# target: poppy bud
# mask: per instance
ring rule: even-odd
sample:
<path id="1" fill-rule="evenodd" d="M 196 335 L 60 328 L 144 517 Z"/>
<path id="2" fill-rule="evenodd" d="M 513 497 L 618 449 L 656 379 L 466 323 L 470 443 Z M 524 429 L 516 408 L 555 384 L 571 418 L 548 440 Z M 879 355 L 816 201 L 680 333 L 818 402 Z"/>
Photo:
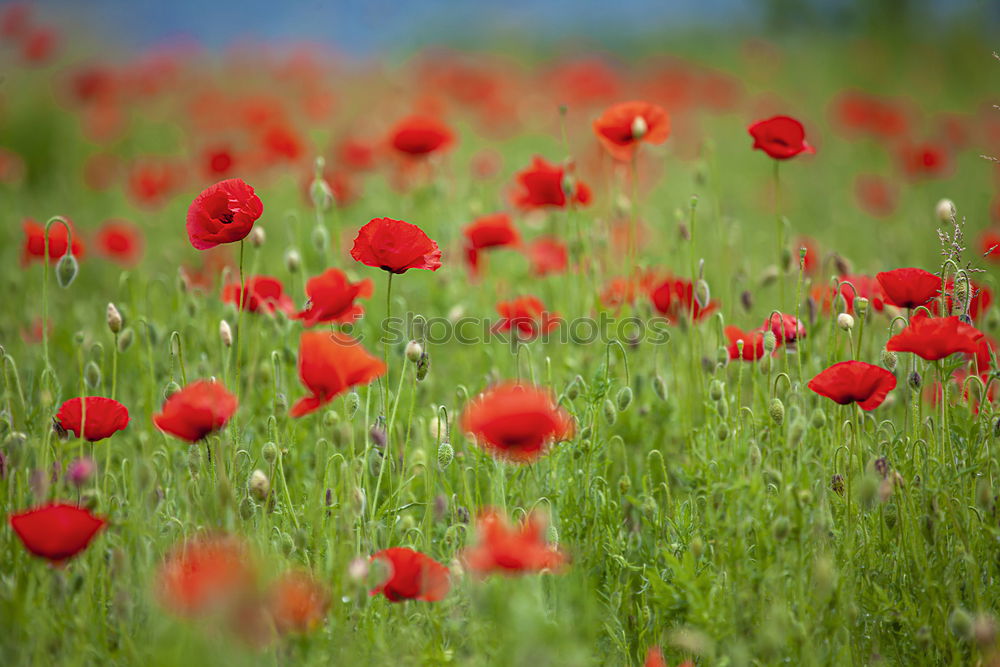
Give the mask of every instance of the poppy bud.
<path id="1" fill-rule="evenodd" d="M 718 415 L 723 419 L 727 419 L 729 414 L 729 406 L 728 402 L 724 400 L 721 400 L 715 403 Z"/>
<path id="2" fill-rule="evenodd" d="M 776 336 L 773 331 L 769 330 L 764 333 L 763 338 L 763 346 L 765 351 L 769 354 L 773 353 L 776 348 L 777 344 L 777 340 Z"/>
<path id="3" fill-rule="evenodd" d="M 616 398 L 618 410 L 623 411 L 627 410 L 631 403 L 633 398 L 633 393 L 631 387 L 625 386 L 619 391 Z"/>
<path id="4" fill-rule="evenodd" d="M 804 418 L 800 417 L 792 421 L 788 436 L 791 443 L 796 446 L 800 444 L 805 434 L 806 428 L 807 426 Z"/>
<path id="5" fill-rule="evenodd" d="M 922 384 L 922 379 L 920 375 L 916 370 L 910 373 L 907 379 L 909 386 L 914 390 L 919 390 Z"/>
<path id="6" fill-rule="evenodd" d="M 579 395 L 579 384 L 574 377 L 567 386 L 565 393 L 566 397 L 570 400 L 575 400 Z"/>
<path id="7" fill-rule="evenodd" d="M 387 441 L 387 436 L 385 428 L 380 421 L 376 421 L 369 430 L 369 436 L 376 449 L 384 449 Z"/>
<path id="8" fill-rule="evenodd" d="M 652 381 L 652 385 L 654 392 L 661 400 L 666 401 L 668 396 L 666 383 L 662 376 L 656 374 Z"/>
<path id="9" fill-rule="evenodd" d="M 843 496 L 845 491 L 845 481 L 843 475 L 839 474 L 834 474 L 831 480 L 831 489 L 839 495 Z"/>
<path id="10" fill-rule="evenodd" d="M 869 301 L 866 297 L 855 297 L 853 300 L 853 307 L 854 311 L 859 317 L 864 318 L 868 311 Z"/>
<path id="11" fill-rule="evenodd" d="M 232 346 L 233 342 L 233 336 L 231 328 L 227 321 L 223 319 L 224 320 L 220 320 L 219 329 L 219 336 L 224 346 L 228 348 Z"/>
<path id="12" fill-rule="evenodd" d="M 973 622 L 972 629 L 972 637 L 981 649 L 987 649 L 991 647 L 995 644 L 997 633 L 997 624 L 993 617 L 987 613 L 983 613 L 976 616 Z"/>
<path id="13" fill-rule="evenodd" d="M 853 329 L 854 323 L 854 318 L 850 314 L 846 313 L 840 313 L 837 318 L 837 324 L 841 329 L 845 331 L 849 331 Z"/>
<path id="14" fill-rule="evenodd" d="M 782 401 L 778 398 L 773 398 L 769 404 L 768 413 L 777 426 L 781 426 L 783 424 L 785 415 L 785 409 Z"/>
<path id="15" fill-rule="evenodd" d="M 339 421 L 339 417 L 338 413 L 334 410 L 329 410 L 324 413 L 323 418 L 323 423 L 326 428 L 331 428 L 335 426 Z"/>
<path id="16" fill-rule="evenodd" d="M 251 474 L 249 479 L 248 486 L 250 493 L 259 501 L 264 501 L 270 493 L 270 484 L 267 475 L 259 469 L 255 469 Z"/>
<path id="17" fill-rule="evenodd" d="M 345 401 L 346 403 L 347 417 L 349 419 L 353 418 L 359 409 L 360 399 L 358 394 L 356 391 L 352 391 L 347 394 Z"/>
<path id="18" fill-rule="evenodd" d="M 292 274 L 298 273 L 301 268 L 301 255 L 296 249 L 292 248 L 287 250 L 284 257 L 286 268 Z"/>
<path id="19" fill-rule="evenodd" d="M 648 123 L 641 115 L 637 115 L 633 120 L 631 126 L 631 134 L 633 139 L 638 140 L 643 138 L 648 133 Z"/>
<path id="20" fill-rule="evenodd" d="M 726 440 L 729 436 L 730 433 L 728 425 L 725 423 L 720 423 L 717 429 L 716 434 L 717 439 L 721 442 Z"/>
<path id="21" fill-rule="evenodd" d="M 969 291 L 967 281 L 957 276 L 954 283 L 951 313 L 953 315 L 966 315 L 969 300 Z"/>
<path id="22" fill-rule="evenodd" d="M 764 355 L 758 362 L 758 366 L 761 373 L 765 375 L 769 374 L 771 369 L 772 361 L 772 357 L 768 355 Z"/>
<path id="23" fill-rule="evenodd" d="M 699 308 L 704 309 L 708 307 L 710 300 L 710 290 L 707 282 L 700 278 L 696 283 L 693 296 Z"/>
<path id="24" fill-rule="evenodd" d="M 972 637 L 973 623 L 973 618 L 969 613 L 960 607 L 956 607 L 949 616 L 948 623 L 949 628 L 956 637 L 963 640 L 967 640 Z"/>
<path id="25" fill-rule="evenodd" d="M 575 184 L 573 176 L 569 171 L 565 171 L 561 181 L 561 187 L 564 195 L 568 198 L 573 198 L 575 191 Z"/>
<path id="26" fill-rule="evenodd" d="M 430 363 L 429 355 L 425 352 L 422 352 L 417 362 L 417 367 L 415 375 L 417 381 L 423 381 L 426 377 L 429 371 Z"/>
<path id="27" fill-rule="evenodd" d="M 954 222 L 957 212 L 954 202 L 946 197 L 937 202 L 935 209 L 936 217 L 943 223 Z"/>
<path id="28" fill-rule="evenodd" d="M 363 516 L 366 508 L 366 493 L 364 489 L 356 486 L 352 491 L 351 504 L 352 509 L 357 516 Z"/>
<path id="29" fill-rule="evenodd" d="M 181 390 L 179 384 L 174 381 L 170 381 L 165 386 L 163 392 L 164 400 L 169 398 Z"/>
<path id="30" fill-rule="evenodd" d="M 762 459 L 762 454 L 759 447 L 756 443 L 752 443 L 748 449 L 748 462 L 751 467 L 754 468 L 758 467 L 761 463 Z"/>
<path id="31" fill-rule="evenodd" d="M 311 181 L 310 190 L 310 197 L 315 208 L 321 211 L 327 211 L 331 208 L 333 201 L 333 193 L 328 183 L 319 175 Z"/>
<path id="32" fill-rule="evenodd" d="M 119 311 L 113 303 L 109 302 L 107 306 L 106 317 L 108 327 L 113 334 L 118 334 L 122 330 L 123 322 L 122 317 Z"/>
<path id="33" fill-rule="evenodd" d="M 753 306 L 753 300 L 752 293 L 748 290 L 744 290 L 740 296 L 740 300 L 741 304 L 745 311 L 749 312 Z"/>
<path id="34" fill-rule="evenodd" d="M 813 412 L 811 418 L 811 426 L 815 429 L 821 429 L 825 427 L 826 421 L 826 416 L 824 411 L 820 408 L 816 408 Z"/>
<path id="35" fill-rule="evenodd" d="M 437 460 L 439 469 L 444 470 L 450 465 L 454 458 L 454 451 L 449 441 L 445 440 L 439 444 L 437 455 Z"/>
<path id="36" fill-rule="evenodd" d="M 102 375 L 99 366 L 93 361 L 88 361 L 84 368 L 84 378 L 88 387 L 92 389 L 96 388 L 101 382 Z"/>
<path id="37" fill-rule="evenodd" d="M 784 516 L 778 516 L 772 524 L 772 534 L 777 541 L 783 541 L 788 537 L 791 527 L 788 517 Z"/>
<path id="38" fill-rule="evenodd" d="M 791 267 L 792 257 L 791 251 L 786 248 L 781 249 L 780 261 L 780 265 L 782 273 L 787 273 Z"/>
<path id="39" fill-rule="evenodd" d="M 282 392 L 278 392 L 275 396 L 274 401 L 274 409 L 276 414 L 282 414 L 286 412 L 288 408 L 288 400 L 286 394 Z"/>
<path id="40" fill-rule="evenodd" d="M 729 361 L 729 356 L 727 348 L 724 346 L 718 346 L 716 354 L 716 363 L 724 367 L 728 365 Z"/>
<path id="41" fill-rule="evenodd" d="M 722 384 L 719 380 L 713 380 L 709 388 L 709 396 L 712 401 L 719 401 L 723 398 L 724 392 L 724 388 Z"/>
<path id="42" fill-rule="evenodd" d="M 418 363 L 423 352 L 423 347 L 417 340 L 410 340 L 406 346 L 405 351 L 405 355 L 408 361 L 412 363 Z"/>
<path id="43" fill-rule="evenodd" d="M 93 476 L 96 471 L 96 465 L 92 459 L 86 458 L 80 458 L 71 462 L 67 468 L 66 477 L 72 484 L 79 488 L 86 484 Z"/>
<path id="44" fill-rule="evenodd" d="M 323 253 L 325 253 L 329 244 L 329 235 L 325 227 L 321 225 L 316 225 L 313 230 L 311 237 L 311 240 L 315 249 Z"/>
<path id="45" fill-rule="evenodd" d="M 66 288 L 74 281 L 79 269 L 78 263 L 75 257 L 72 253 L 68 252 L 59 259 L 55 268 L 56 279 L 60 287 Z"/>
<path id="46" fill-rule="evenodd" d="M 119 352 L 125 352 L 131 346 L 134 341 L 134 332 L 132 328 L 128 327 L 123 330 L 119 337 L 118 344 L 118 348 Z"/>
<path id="47" fill-rule="evenodd" d="M 263 445 L 261 452 L 263 460 L 270 465 L 274 465 L 275 462 L 278 456 L 278 449 L 275 443 L 269 441 Z"/>
<path id="48" fill-rule="evenodd" d="M 896 368 L 898 360 L 898 356 L 895 352 L 883 349 L 881 353 L 881 362 L 884 367 L 891 372 L 894 372 Z"/>
<path id="49" fill-rule="evenodd" d="M 602 408 L 604 418 L 609 425 L 613 425 L 616 421 L 617 417 L 617 411 L 615 406 L 610 399 L 605 399 Z"/>

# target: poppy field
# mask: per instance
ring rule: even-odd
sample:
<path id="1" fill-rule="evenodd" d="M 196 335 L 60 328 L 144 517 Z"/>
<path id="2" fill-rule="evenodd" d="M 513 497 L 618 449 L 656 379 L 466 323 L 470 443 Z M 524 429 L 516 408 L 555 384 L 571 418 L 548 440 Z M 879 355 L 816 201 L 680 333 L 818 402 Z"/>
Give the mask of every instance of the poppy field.
<path id="1" fill-rule="evenodd" d="M 0 352 L 0 662 L 6 665 L 146 664 L 153 665 L 1000 665 L 999 377 L 1000 201 L 1000 61 L 974 32 L 912 42 L 871 34 L 810 40 L 717 36 L 639 41 L 622 51 L 439 47 L 357 61 L 312 44 L 238 45 L 218 53 L 189 44 L 118 53 L 78 38 L 30 4 L 0 4 L 0 203 L 4 212 Z"/>

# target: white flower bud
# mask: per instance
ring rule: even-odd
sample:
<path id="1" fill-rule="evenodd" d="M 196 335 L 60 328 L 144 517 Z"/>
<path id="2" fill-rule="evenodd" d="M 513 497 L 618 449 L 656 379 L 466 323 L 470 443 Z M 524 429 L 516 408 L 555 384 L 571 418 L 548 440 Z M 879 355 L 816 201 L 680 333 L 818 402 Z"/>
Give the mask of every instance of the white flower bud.
<path id="1" fill-rule="evenodd" d="M 288 250 L 285 255 L 285 262 L 287 270 L 291 273 L 297 273 L 301 267 L 301 254 L 294 248 Z"/>
<path id="2" fill-rule="evenodd" d="M 954 202 L 949 199 L 945 198 L 938 201 L 935 208 L 937 218 L 942 222 L 953 222 L 957 213 Z"/>
<path id="3" fill-rule="evenodd" d="M 254 226 L 249 235 L 249 241 L 254 248 L 260 248 L 266 242 L 266 235 L 262 227 L 258 226 Z"/>
<path id="4" fill-rule="evenodd" d="M 417 363 L 420 359 L 423 352 L 423 347 L 417 340 L 410 340 L 405 349 L 405 357 L 412 363 Z"/>
<path id="5" fill-rule="evenodd" d="M 258 501 L 262 501 L 266 499 L 270 491 L 270 484 L 267 475 L 259 469 L 255 469 L 251 474 L 248 484 L 250 492 Z"/>
<path id="6" fill-rule="evenodd" d="M 846 313 L 840 313 L 837 318 L 837 324 L 841 329 L 845 331 L 849 331 L 853 329 L 854 325 L 854 318 L 850 314 Z"/>
<path id="7" fill-rule="evenodd" d="M 648 133 L 648 125 L 645 119 L 641 116 L 636 116 L 633 121 L 631 127 L 631 134 L 633 139 L 638 140 L 643 138 Z"/>
<path id="8" fill-rule="evenodd" d="M 231 347 L 233 342 L 233 337 L 231 328 L 227 321 L 223 319 L 224 320 L 220 320 L 219 331 L 220 338 L 225 347 Z"/>
<path id="9" fill-rule="evenodd" d="M 109 302 L 107 308 L 107 324 L 112 333 L 117 334 L 121 331 L 123 324 L 122 316 L 119 311 L 113 303 Z"/>

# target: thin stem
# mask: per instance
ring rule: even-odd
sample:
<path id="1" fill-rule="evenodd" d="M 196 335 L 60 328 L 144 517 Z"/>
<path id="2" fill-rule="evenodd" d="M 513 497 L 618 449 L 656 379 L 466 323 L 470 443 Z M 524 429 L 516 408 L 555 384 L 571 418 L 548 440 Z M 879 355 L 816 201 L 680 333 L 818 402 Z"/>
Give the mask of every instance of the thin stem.
<path id="1" fill-rule="evenodd" d="M 239 263 L 240 285 L 239 299 L 237 304 L 236 343 L 236 352 L 235 375 L 233 379 L 233 388 L 239 402 L 241 385 L 240 381 L 241 361 L 241 352 L 243 340 L 243 331 L 242 326 L 243 312 L 247 302 L 246 287 L 244 272 L 244 251 L 245 241 L 241 239 L 240 242 Z"/>

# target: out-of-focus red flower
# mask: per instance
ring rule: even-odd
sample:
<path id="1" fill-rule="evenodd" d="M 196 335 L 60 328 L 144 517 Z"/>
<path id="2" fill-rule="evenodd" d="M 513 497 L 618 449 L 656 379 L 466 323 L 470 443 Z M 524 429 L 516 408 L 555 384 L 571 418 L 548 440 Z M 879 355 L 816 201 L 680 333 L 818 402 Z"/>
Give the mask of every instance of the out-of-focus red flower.
<path id="1" fill-rule="evenodd" d="M 235 167 L 236 159 L 232 150 L 227 146 L 220 145 L 209 148 L 204 151 L 202 155 L 203 171 L 209 178 L 215 178 L 224 177 L 232 173 Z"/>
<path id="2" fill-rule="evenodd" d="M 862 210 L 875 217 L 887 217 L 895 211 L 898 197 L 896 187 L 887 179 L 881 176 L 873 174 L 862 174 L 855 179 L 854 192 L 859 206 Z"/>
<path id="3" fill-rule="evenodd" d="M 396 602 L 409 599 L 427 601 L 439 601 L 446 596 L 450 588 L 449 570 L 446 566 L 421 553 L 405 547 L 394 547 L 377 552 L 371 557 L 371 561 L 380 561 L 387 565 L 390 573 L 387 579 L 371 591 L 371 595 L 382 593 L 389 601 Z"/>
<path id="4" fill-rule="evenodd" d="M 306 285 L 308 300 L 306 308 L 292 317 L 302 320 L 305 327 L 312 327 L 319 323 L 332 322 L 345 323 L 354 321 L 364 313 L 363 307 L 354 300 L 360 298 L 371 298 L 373 291 L 373 283 L 369 278 L 356 283 L 351 283 L 344 272 L 332 267 L 320 275 L 309 279 Z"/>
<path id="5" fill-rule="evenodd" d="M 567 178 L 567 171 L 563 166 L 550 164 L 539 156 L 535 156 L 531 166 L 519 172 L 515 176 L 517 189 L 513 199 L 516 206 L 526 209 L 553 207 L 563 208 L 567 205 L 567 189 L 571 194 L 569 199 L 573 204 L 586 205 L 591 201 L 591 193 L 589 187 L 571 175 Z"/>
<path id="6" fill-rule="evenodd" d="M 494 573 L 515 574 L 545 570 L 558 570 L 567 559 L 557 548 L 545 543 L 545 522 L 535 513 L 527 517 L 516 526 L 512 526 L 498 511 L 489 508 L 481 512 L 477 520 L 477 542 L 463 551 L 462 558 L 469 569 L 483 575 Z"/>
<path id="7" fill-rule="evenodd" d="M 489 389 L 467 406 L 462 417 L 462 427 L 465 432 L 475 434 L 478 444 L 494 456 L 521 463 L 530 463 L 542 456 L 551 442 L 571 437 L 573 426 L 571 416 L 556 404 L 545 390 L 525 384 L 505 383 Z"/>
<path id="8" fill-rule="evenodd" d="M 530 262 L 532 274 L 537 277 L 564 272 L 568 265 L 568 251 L 565 244 L 555 238 L 538 238 L 527 245 L 526 253 Z"/>
<path id="9" fill-rule="evenodd" d="M 99 252 L 105 257 L 123 266 L 133 266 L 137 264 L 143 253 L 144 242 L 141 230 L 136 226 L 122 220 L 108 220 L 102 225 L 97 234 L 96 239 Z"/>
<path id="10" fill-rule="evenodd" d="M 83 180 L 88 187 L 96 191 L 104 191 L 110 189 L 117 181 L 122 170 L 121 160 L 116 155 L 106 152 L 100 152 L 88 156 L 83 166 Z"/>
<path id="11" fill-rule="evenodd" d="M 931 143 L 923 143 L 921 144 L 909 144 L 901 146 L 898 152 L 899 164 L 904 174 L 911 180 L 917 180 L 927 178 L 940 178 L 945 176 L 949 173 L 951 165 L 951 159 L 946 149 L 942 146 Z"/>
<path id="12" fill-rule="evenodd" d="M 225 246 L 217 246 L 216 248 L 201 253 L 201 264 L 197 268 L 186 265 L 180 266 L 180 274 L 188 290 L 198 288 L 210 291 L 215 285 L 216 281 L 222 274 L 224 270 L 232 265 L 229 255 Z"/>
<path id="13" fill-rule="evenodd" d="M 977 352 L 970 357 L 974 362 L 973 370 L 981 376 L 986 374 L 994 368 L 993 358 L 1000 352 L 1000 347 L 995 339 L 985 333 L 977 345 Z"/>
<path id="14" fill-rule="evenodd" d="M 27 511 L 10 515 L 9 520 L 14 531 L 27 550 L 36 556 L 47 559 L 52 563 L 58 565 L 75 556 L 84 550 L 95 536 L 106 524 L 106 520 L 92 514 L 84 508 L 62 503 L 51 503 Z"/>
<path id="15" fill-rule="evenodd" d="M 291 126 L 283 124 L 273 124 L 264 129 L 259 136 L 259 141 L 263 154 L 263 158 L 268 166 L 286 162 L 295 163 L 305 155 L 305 147 L 302 139 L 299 135 Z"/>
<path id="16" fill-rule="evenodd" d="M 25 162 L 22 156 L 18 153 L 12 150 L 6 148 L 0 147 L 0 183 L 12 185 L 20 183 L 25 177 L 27 170 Z"/>
<path id="17" fill-rule="evenodd" d="M 488 248 L 505 247 L 516 247 L 520 245 L 520 236 L 509 215 L 501 212 L 479 217 L 463 229 L 463 234 L 465 238 L 465 251 L 467 262 L 473 273 L 477 273 L 479 268 L 479 255 L 481 251 Z"/>
<path id="18" fill-rule="evenodd" d="M 517 336 L 523 339 L 532 339 L 540 335 L 546 334 L 558 327 L 561 322 L 558 314 L 547 311 L 542 301 L 534 296 L 525 296 L 507 301 L 498 302 L 496 308 L 501 318 L 495 326 L 495 331 L 510 331 L 515 332 Z"/>
<path id="19" fill-rule="evenodd" d="M 886 349 L 892 351 L 912 352 L 926 360 L 935 361 L 959 352 L 976 354 L 979 342 L 984 334 L 973 326 L 963 323 L 958 316 L 942 317 L 916 316 L 911 318 L 909 325 L 899 333 L 890 338 L 886 345 Z"/>
<path id="20" fill-rule="evenodd" d="M 778 343 L 793 343 L 806 336 L 806 330 L 804 324 L 793 315 L 789 314 L 773 313 L 764 321 L 760 331 L 765 332 L 769 330 L 774 334 Z"/>
<path id="21" fill-rule="evenodd" d="M 21 43 L 21 54 L 24 61 L 34 65 L 41 65 L 47 63 L 54 57 L 59 41 L 59 35 L 54 29 L 47 27 L 37 27 L 30 30 Z"/>
<path id="22" fill-rule="evenodd" d="M 851 360 L 837 363 L 817 374 L 808 384 L 809 389 L 842 405 L 856 402 L 863 410 L 870 411 L 881 405 L 890 391 L 895 388 L 897 383 L 894 375 L 886 369 L 864 362 Z"/>
<path id="23" fill-rule="evenodd" d="M 188 210 L 186 224 L 189 240 L 196 249 L 201 250 L 212 248 L 220 244 L 240 241 L 251 232 L 254 222 L 263 214 L 263 204 L 252 187 L 239 178 L 232 178 L 217 183 L 205 189 L 194 200 Z"/>
<path id="24" fill-rule="evenodd" d="M 775 116 L 749 125 L 748 131 L 754 140 L 753 148 L 762 150 L 773 159 L 782 160 L 791 158 L 802 153 L 815 153 L 815 149 L 805 141 L 805 131 L 803 125 L 796 119 L 786 116 Z"/>
<path id="25" fill-rule="evenodd" d="M 305 572 L 294 571 L 285 574 L 272 586 L 268 607 L 278 632 L 285 634 L 304 634 L 315 630 L 321 625 L 329 607 L 330 598 L 324 587 L 311 575 Z"/>
<path id="26" fill-rule="evenodd" d="M 449 149 L 453 145 L 455 138 L 453 131 L 448 126 L 438 119 L 430 116 L 412 115 L 401 120 L 392 128 L 389 134 L 389 143 L 397 151 L 405 156 L 413 158 L 419 158 Z"/>
<path id="27" fill-rule="evenodd" d="M 295 311 L 294 305 L 290 297 L 284 293 L 282 282 L 273 276 L 253 276 L 246 280 L 245 288 L 241 297 L 240 283 L 230 283 L 223 288 L 222 297 L 223 302 L 236 304 L 239 308 L 249 312 L 262 312 L 273 315 L 278 310 L 290 315 Z"/>
<path id="28" fill-rule="evenodd" d="M 166 160 L 147 158 L 131 165 L 128 170 L 127 179 L 127 187 L 130 198 L 138 205 L 145 208 L 154 209 L 162 206 L 179 187 L 182 177 L 176 165 Z"/>
<path id="29" fill-rule="evenodd" d="M 606 110 L 593 124 L 594 131 L 602 144 L 615 159 L 622 161 L 629 161 L 641 142 L 653 144 L 662 144 L 670 135 L 670 120 L 668 114 L 662 107 L 643 101 L 631 101 L 614 105 Z"/>
<path id="30" fill-rule="evenodd" d="M 1000 262 L 1000 231 L 991 228 L 986 230 L 980 235 L 979 240 L 980 249 L 984 257 L 988 261 L 995 263 Z"/>
<path id="31" fill-rule="evenodd" d="M 25 236 L 21 259 L 22 265 L 26 265 L 33 261 L 45 261 L 46 239 L 45 226 L 32 219 L 25 219 L 22 224 Z M 50 261 L 56 261 L 67 253 L 67 231 L 64 225 L 58 222 L 49 227 L 48 240 L 48 256 Z M 84 247 L 74 226 L 69 220 L 72 233 L 71 251 L 73 255 L 81 259 L 84 255 Z"/>
<path id="32" fill-rule="evenodd" d="M 796 261 L 798 261 L 801 248 L 806 248 L 806 253 L 804 259 L 804 272 L 808 275 L 813 275 L 819 270 L 821 261 L 818 243 L 813 239 L 803 236 L 797 238 L 794 244 L 794 251 L 793 255 Z"/>
<path id="33" fill-rule="evenodd" d="M 353 171 L 367 171 L 373 169 L 376 165 L 376 153 L 375 146 L 368 142 L 354 137 L 346 137 L 334 148 L 334 161 L 339 165 Z"/>
<path id="34" fill-rule="evenodd" d="M 307 331 L 301 335 L 298 365 L 300 379 L 311 395 L 299 399 L 291 408 L 289 414 L 293 417 L 300 417 L 313 412 L 356 385 L 366 385 L 387 372 L 385 364 L 368 353 L 357 340 L 341 332 Z"/>
<path id="35" fill-rule="evenodd" d="M 744 331 L 733 325 L 725 326 L 724 333 L 729 343 L 727 349 L 730 360 L 741 359 L 745 361 L 757 361 L 765 355 L 764 342 L 764 333 L 760 331 Z M 741 354 L 738 343 L 743 340 L 743 348 Z"/>
<path id="36" fill-rule="evenodd" d="M 834 120 L 845 133 L 852 134 L 867 134 L 882 139 L 891 139 L 901 137 L 908 132 L 908 122 L 904 110 L 896 103 L 856 91 L 845 91 L 835 101 L 833 107 Z"/>
<path id="37" fill-rule="evenodd" d="M 700 321 L 715 311 L 718 307 L 718 302 L 712 298 L 703 308 L 694 298 L 694 287 L 691 281 L 681 278 L 669 277 L 657 285 L 653 286 L 650 292 L 650 298 L 657 312 L 666 317 L 673 325 L 683 318 L 696 322 Z"/>
<path id="38" fill-rule="evenodd" d="M 5 4 L 0 9 L 0 36 L 10 40 L 14 41 L 24 36 L 27 32 L 31 25 L 32 13 L 31 7 L 28 3 L 18 1 Z"/>
<path id="39" fill-rule="evenodd" d="M 595 57 L 588 57 L 560 63 L 545 75 L 546 90 L 551 90 L 557 97 L 558 103 L 568 104 L 572 107 L 587 107 L 603 103 L 618 96 L 622 89 L 619 74 L 605 61 Z"/>
<path id="40" fill-rule="evenodd" d="M 615 277 L 608 281 L 600 294 L 600 302 L 606 308 L 616 310 L 627 304 L 634 304 L 638 297 L 648 297 L 664 280 L 663 276 L 653 271 L 643 271 L 639 270 L 629 277 Z"/>
<path id="41" fill-rule="evenodd" d="M 246 546 L 235 537 L 224 535 L 202 535 L 176 546 L 166 557 L 156 573 L 156 591 L 161 604 L 177 615 L 188 617 L 199 617 L 222 611 L 232 611 L 253 594 L 257 574 Z"/>
<path id="42" fill-rule="evenodd" d="M 392 273 L 401 274 L 410 269 L 422 269 L 436 271 L 441 265 L 441 252 L 436 242 L 432 240 L 416 225 L 389 218 L 375 218 L 361 228 L 354 242 L 350 255 L 357 261 Z"/>
<path id="43" fill-rule="evenodd" d="M 236 411 L 238 404 L 236 397 L 228 392 L 220 382 L 199 380 L 189 384 L 169 397 L 164 404 L 160 413 L 153 416 L 154 425 L 162 431 L 189 442 L 195 443 L 223 427 Z"/>
<path id="44" fill-rule="evenodd" d="M 85 402 L 79 397 L 68 400 L 62 404 L 56 415 L 55 420 L 62 429 L 73 432 L 79 438 L 81 431 L 81 421 L 86 420 L 83 430 L 84 438 L 92 443 L 110 437 L 116 432 L 125 429 L 130 419 L 127 408 L 119 402 L 109 398 L 94 396 L 87 396 Z M 85 417 L 82 412 L 85 404 Z"/>
<path id="45" fill-rule="evenodd" d="M 491 179 L 498 175 L 502 166 L 503 160 L 501 153 L 494 149 L 482 149 L 472 156 L 470 164 L 470 170 L 475 177 L 482 180 L 486 180 Z"/>
<path id="46" fill-rule="evenodd" d="M 992 304 L 993 298 L 992 292 L 988 287 L 974 281 L 969 281 L 970 296 L 968 300 L 968 315 L 976 323 Z M 955 282 L 953 278 L 949 278 L 945 286 L 945 309 L 948 314 L 954 313 L 958 315 L 963 314 L 956 311 L 956 305 L 953 299 L 953 295 L 955 291 Z M 933 314 L 939 315 L 939 304 L 936 300 L 927 304 Z"/>
<path id="47" fill-rule="evenodd" d="M 942 282 L 940 277 L 922 269 L 909 267 L 878 273 L 876 277 L 886 298 L 885 303 L 902 308 L 914 308 L 926 304 L 937 296 L 940 292 Z"/>
<path id="48" fill-rule="evenodd" d="M 846 303 L 845 312 L 853 315 L 855 298 L 860 297 L 868 299 L 870 308 L 876 312 L 883 312 L 885 304 L 885 299 L 881 286 L 875 278 L 861 274 L 846 274 L 840 277 L 840 286 L 839 293 Z M 829 312 L 836 291 L 830 285 L 818 285 L 813 290 L 813 295 L 822 305 L 823 313 Z"/>

